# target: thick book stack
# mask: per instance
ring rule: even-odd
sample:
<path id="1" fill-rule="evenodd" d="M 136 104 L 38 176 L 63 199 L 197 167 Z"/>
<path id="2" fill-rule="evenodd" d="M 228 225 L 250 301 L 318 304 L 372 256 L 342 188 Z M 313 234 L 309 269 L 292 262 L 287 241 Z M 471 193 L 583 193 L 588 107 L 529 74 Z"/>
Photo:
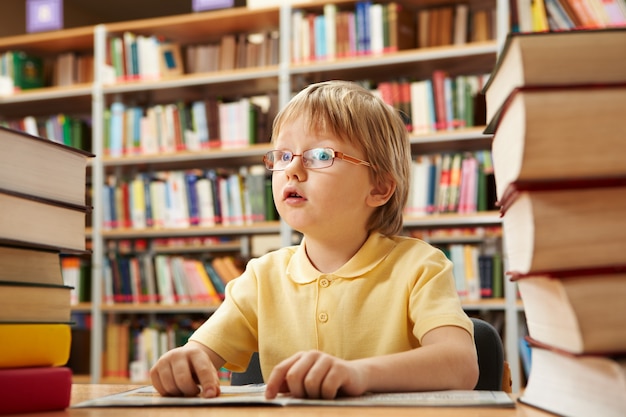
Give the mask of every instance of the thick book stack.
<path id="1" fill-rule="evenodd" d="M 626 410 L 626 259 L 626 166 L 622 158 L 626 151 L 624 108 L 626 104 L 626 29 L 617 29 L 509 35 L 492 76 L 485 89 L 489 119 L 488 132 L 494 134 L 492 146 L 497 194 L 502 210 L 507 269 L 517 283 L 523 301 L 531 348 L 532 364 L 526 388 L 520 398 L 521 402 L 564 416 L 625 416 Z"/>
<path id="2" fill-rule="evenodd" d="M 64 409 L 69 405 L 72 373 L 66 365 L 70 352 L 71 339 L 70 316 L 70 301 L 71 287 L 64 284 L 60 257 L 63 253 L 85 253 L 85 219 L 88 209 L 85 205 L 86 163 L 90 154 L 40 138 L 0 127 L 0 266 L 0 371 L 0 414 L 7 414 Z"/>

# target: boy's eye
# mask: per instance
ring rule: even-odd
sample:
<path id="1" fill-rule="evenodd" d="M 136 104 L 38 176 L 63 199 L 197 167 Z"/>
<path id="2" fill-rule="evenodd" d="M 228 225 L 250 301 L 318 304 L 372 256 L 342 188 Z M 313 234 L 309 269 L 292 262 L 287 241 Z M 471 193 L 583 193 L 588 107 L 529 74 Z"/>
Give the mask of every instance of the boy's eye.
<path id="1" fill-rule="evenodd" d="M 292 158 L 291 153 L 287 152 L 283 152 L 280 157 L 280 160 L 283 162 L 287 162 L 291 161 Z"/>
<path id="2" fill-rule="evenodd" d="M 311 150 L 312 156 L 312 158 L 321 161 L 327 161 L 333 159 L 333 155 L 328 149 L 324 149 L 320 148 L 319 149 L 315 149 Z"/>

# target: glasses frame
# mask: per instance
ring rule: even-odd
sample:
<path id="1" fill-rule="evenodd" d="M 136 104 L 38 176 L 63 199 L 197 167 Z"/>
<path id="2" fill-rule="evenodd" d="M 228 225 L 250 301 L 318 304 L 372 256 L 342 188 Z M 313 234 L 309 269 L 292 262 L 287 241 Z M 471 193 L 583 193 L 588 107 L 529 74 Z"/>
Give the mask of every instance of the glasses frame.
<path id="1" fill-rule="evenodd" d="M 292 162 L 294 157 L 298 156 L 302 158 L 302 164 L 307 169 L 322 169 L 327 168 L 333 165 L 335 159 L 339 159 L 355 165 L 361 165 L 371 167 L 370 163 L 355 157 L 333 149 L 328 147 L 323 147 L 319 148 L 313 148 L 305 150 L 300 154 L 296 154 L 290 151 L 282 150 L 272 150 L 266 153 L 263 157 L 263 161 L 267 170 L 274 172 L 275 171 L 284 171 L 288 165 Z M 329 165 L 321 167 L 315 167 L 307 166 L 305 161 L 304 154 L 310 151 L 319 149 L 332 152 L 332 158 Z M 280 161 L 282 162 L 286 162 L 286 166 L 282 168 L 270 168 L 270 162 L 272 165 L 276 164 L 269 161 L 269 155 L 275 152 L 280 152 L 291 155 L 290 161 Z"/>

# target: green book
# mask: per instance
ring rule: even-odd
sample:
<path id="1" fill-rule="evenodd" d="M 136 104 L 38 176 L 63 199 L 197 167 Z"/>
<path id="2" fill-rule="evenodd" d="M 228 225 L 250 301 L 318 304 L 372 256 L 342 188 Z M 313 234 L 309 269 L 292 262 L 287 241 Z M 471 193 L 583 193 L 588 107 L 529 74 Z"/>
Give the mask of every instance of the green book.
<path id="1" fill-rule="evenodd" d="M 23 52 L 18 51 L 13 52 L 14 74 L 14 87 L 22 90 L 40 88 L 44 86 L 44 75 L 43 60 L 39 57 L 30 56 Z"/>

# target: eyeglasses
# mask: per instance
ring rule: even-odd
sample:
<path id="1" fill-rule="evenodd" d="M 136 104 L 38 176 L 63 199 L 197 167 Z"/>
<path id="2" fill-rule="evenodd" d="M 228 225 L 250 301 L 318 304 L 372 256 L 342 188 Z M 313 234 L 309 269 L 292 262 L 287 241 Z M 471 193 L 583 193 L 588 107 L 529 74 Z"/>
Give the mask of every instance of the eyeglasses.
<path id="1" fill-rule="evenodd" d="M 286 169 L 295 156 L 300 156 L 304 167 L 308 169 L 322 169 L 332 166 L 335 159 L 337 158 L 356 165 L 372 166 L 369 162 L 345 154 L 341 152 L 335 151 L 331 148 L 316 148 L 307 150 L 300 154 L 295 154 L 289 151 L 281 150 L 274 150 L 270 151 L 264 155 L 263 160 L 267 169 L 271 171 L 281 171 Z"/>

